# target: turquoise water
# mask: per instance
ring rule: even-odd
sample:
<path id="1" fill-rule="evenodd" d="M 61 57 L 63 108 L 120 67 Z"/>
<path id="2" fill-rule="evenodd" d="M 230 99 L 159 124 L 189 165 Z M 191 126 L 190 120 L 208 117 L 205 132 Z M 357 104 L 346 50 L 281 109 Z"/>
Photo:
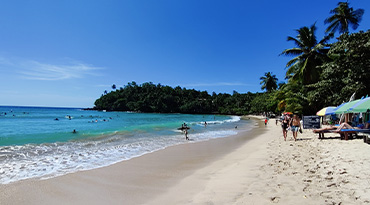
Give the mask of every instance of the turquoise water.
<path id="1" fill-rule="evenodd" d="M 211 139 L 225 137 L 236 134 L 238 130 L 234 128 L 247 122 L 240 122 L 240 117 L 232 116 L 210 115 L 165 114 L 130 113 L 126 112 L 109 112 L 87 111 L 79 109 L 67 108 L 19 107 L 10 107 L 0 106 L 0 183 L 4 184 L 24 179 L 36 177 L 47 178 L 77 171 L 91 169 L 108 165 L 178 144 L 187 143 L 192 143 Z M 190 141 L 186 141 L 183 133 L 176 129 L 186 122 L 191 128 L 189 132 Z M 208 126 L 203 126 L 206 121 Z M 76 129 L 76 133 L 71 132 Z"/>

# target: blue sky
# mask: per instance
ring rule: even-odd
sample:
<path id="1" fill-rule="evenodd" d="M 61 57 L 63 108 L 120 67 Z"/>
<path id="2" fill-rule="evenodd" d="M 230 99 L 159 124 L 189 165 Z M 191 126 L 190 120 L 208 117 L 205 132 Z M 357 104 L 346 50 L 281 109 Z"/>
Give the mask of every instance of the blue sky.
<path id="1" fill-rule="evenodd" d="M 253 92 L 261 92 L 259 79 L 266 72 L 271 72 L 277 76 L 280 81 L 284 81 L 286 62 L 291 58 L 278 55 L 285 49 L 293 47 L 292 43 L 286 41 L 287 36 L 296 36 L 295 29 L 316 23 L 318 30 L 316 34 L 319 39 L 323 38 L 326 26 L 323 22 L 329 15 L 330 10 L 337 6 L 338 0 L 316 0 L 306 1 L 290 0 L 272 1 L 268 0 L 248 1 L 231 0 L 227 1 L 211 0 L 109 0 L 99 1 L 81 0 L 37 1 L 15 0 L 3 2 L 0 8 L 0 105 L 56 106 L 61 107 L 92 107 L 95 100 L 106 90 L 110 91 L 113 83 L 121 87 L 132 81 L 141 84 L 145 82 L 173 86 L 179 86 L 197 90 L 220 93 L 231 93 L 235 90 L 240 93 Z M 366 9 L 358 30 L 368 30 L 370 26 L 370 0 L 354 0 L 349 2 L 351 7 Z"/>

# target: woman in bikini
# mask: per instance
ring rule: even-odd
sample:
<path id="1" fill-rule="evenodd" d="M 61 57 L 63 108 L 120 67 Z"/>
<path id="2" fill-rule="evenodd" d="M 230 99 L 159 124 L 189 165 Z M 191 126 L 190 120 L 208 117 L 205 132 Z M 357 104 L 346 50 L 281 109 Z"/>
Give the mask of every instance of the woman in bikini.
<path id="1" fill-rule="evenodd" d="M 286 141 L 287 134 L 287 130 L 289 122 L 289 117 L 288 115 L 284 115 L 282 121 L 282 125 L 281 123 L 283 132 L 284 140 Z"/>

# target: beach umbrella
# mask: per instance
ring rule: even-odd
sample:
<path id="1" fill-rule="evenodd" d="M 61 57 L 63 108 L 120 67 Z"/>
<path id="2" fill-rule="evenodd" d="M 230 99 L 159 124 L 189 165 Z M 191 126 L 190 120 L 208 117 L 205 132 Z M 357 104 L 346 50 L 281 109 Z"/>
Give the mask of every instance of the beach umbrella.
<path id="1" fill-rule="evenodd" d="M 360 101 L 353 106 L 354 107 L 349 108 L 349 111 L 353 113 L 358 113 L 367 112 L 370 108 L 370 97 L 366 97 L 368 98 L 365 98 Z"/>
<path id="2" fill-rule="evenodd" d="M 287 115 L 292 115 L 294 113 L 290 112 L 285 112 L 282 114 Z"/>
<path id="3" fill-rule="evenodd" d="M 330 106 L 328 107 L 323 108 L 316 113 L 317 116 L 323 116 L 331 114 L 335 111 L 333 110 L 337 107 Z"/>
<path id="4" fill-rule="evenodd" d="M 352 101 L 351 101 L 343 104 L 337 107 L 337 109 L 333 112 L 336 114 L 341 114 L 350 113 L 349 109 L 353 107 L 357 103 L 362 100 L 360 99 Z"/>

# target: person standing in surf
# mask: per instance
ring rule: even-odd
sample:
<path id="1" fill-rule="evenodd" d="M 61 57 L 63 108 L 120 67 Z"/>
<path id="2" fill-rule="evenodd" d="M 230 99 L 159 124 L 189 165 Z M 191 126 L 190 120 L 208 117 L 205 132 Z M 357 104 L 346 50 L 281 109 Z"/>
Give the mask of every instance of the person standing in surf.
<path id="1" fill-rule="evenodd" d="M 188 129 L 185 129 L 185 139 L 188 140 L 189 140 L 188 135 Z"/>

